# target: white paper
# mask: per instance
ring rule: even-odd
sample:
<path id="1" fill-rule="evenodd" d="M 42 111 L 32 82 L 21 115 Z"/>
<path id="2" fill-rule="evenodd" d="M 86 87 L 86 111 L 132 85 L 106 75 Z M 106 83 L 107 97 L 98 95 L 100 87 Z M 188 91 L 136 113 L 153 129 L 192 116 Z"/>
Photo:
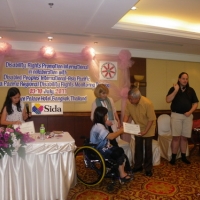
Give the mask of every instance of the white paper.
<path id="1" fill-rule="evenodd" d="M 35 129 L 33 121 L 29 121 L 29 122 L 22 123 L 21 125 L 13 125 L 14 129 L 18 128 L 19 127 L 21 132 L 24 133 L 35 134 Z"/>
<path id="2" fill-rule="evenodd" d="M 140 126 L 137 124 L 127 123 L 123 122 L 123 124 L 124 132 L 127 133 L 132 134 L 139 135 L 140 131 Z"/>

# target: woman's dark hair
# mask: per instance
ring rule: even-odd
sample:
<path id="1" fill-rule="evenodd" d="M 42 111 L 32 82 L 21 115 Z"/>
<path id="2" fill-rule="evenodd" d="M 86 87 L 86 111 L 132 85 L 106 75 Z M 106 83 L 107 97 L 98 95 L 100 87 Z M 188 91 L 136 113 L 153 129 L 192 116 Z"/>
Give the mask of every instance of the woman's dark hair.
<path id="1" fill-rule="evenodd" d="M 188 77 L 189 79 L 189 75 L 185 72 L 183 72 L 179 74 L 178 78 L 179 79 L 183 76 L 182 75 L 186 74 Z M 189 86 L 189 81 L 185 87 L 188 88 Z M 177 83 L 180 87 L 180 83 L 179 80 L 178 81 Z"/>
<path id="2" fill-rule="evenodd" d="M 103 107 L 97 107 L 94 112 L 93 124 L 95 124 L 99 123 L 104 125 L 105 127 L 105 116 L 108 112 L 107 108 Z"/>
<path id="3" fill-rule="evenodd" d="M 11 96 L 12 97 L 16 95 L 21 93 L 20 92 L 18 88 L 14 87 L 13 87 L 8 90 L 6 98 L 2 108 L 1 113 L 3 112 L 4 107 L 6 107 L 6 110 L 8 114 L 9 115 L 13 113 L 12 104 Z M 20 100 L 16 105 L 17 106 L 17 110 L 20 112 L 22 112 L 20 104 Z"/>

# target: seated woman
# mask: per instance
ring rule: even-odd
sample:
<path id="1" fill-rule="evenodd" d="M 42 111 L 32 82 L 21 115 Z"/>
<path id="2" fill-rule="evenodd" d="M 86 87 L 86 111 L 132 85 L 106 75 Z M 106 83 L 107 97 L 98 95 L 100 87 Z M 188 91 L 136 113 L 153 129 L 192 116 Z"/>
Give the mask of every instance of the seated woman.
<path id="1" fill-rule="evenodd" d="M 121 183 L 130 181 L 132 178 L 125 170 L 125 157 L 124 150 L 120 147 L 113 146 L 110 144 L 110 140 L 112 140 L 117 137 L 123 133 L 123 128 L 122 128 L 115 132 L 111 133 L 109 133 L 109 131 L 106 127 L 105 122 L 106 124 L 108 110 L 104 107 L 97 107 L 94 112 L 93 125 L 93 126 L 90 132 L 90 142 L 97 145 L 95 148 L 101 153 L 104 158 L 108 159 L 112 159 L 116 160 L 118 165 L 119 165 L 118 170 L 119 170 L 120 180 Z"/>

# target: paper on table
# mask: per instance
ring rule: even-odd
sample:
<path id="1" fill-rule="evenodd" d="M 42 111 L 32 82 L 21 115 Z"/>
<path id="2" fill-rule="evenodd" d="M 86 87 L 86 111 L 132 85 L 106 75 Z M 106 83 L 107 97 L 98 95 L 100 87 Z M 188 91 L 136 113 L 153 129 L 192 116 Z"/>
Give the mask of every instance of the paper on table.
<path id="1" fill-rule="evenodd" d="M 123 124 L 124 132 L 127 133 L 132 134 L 139 135 L 140 131 L 140 126 L 138 124 L 134 124 L 128 123 L 123 122 Z"/>
<path id="2" fill-rule="evenodd" d="M 35 134 L 35 129 L 33 121 L 29 121 L 29 122 L 22 123 L 21 125 L 13 125 L 14 129 L 18 128 L 19 127 L 21 132 L 24 133 Z"/>

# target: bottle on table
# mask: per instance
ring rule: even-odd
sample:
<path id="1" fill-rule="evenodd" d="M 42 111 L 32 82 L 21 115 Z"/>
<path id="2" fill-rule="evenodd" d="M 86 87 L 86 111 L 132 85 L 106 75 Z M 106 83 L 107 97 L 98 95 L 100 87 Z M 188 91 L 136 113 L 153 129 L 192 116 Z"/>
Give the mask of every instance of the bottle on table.
<path id="1" fill-rule="evenodd" d="M 40 139 L 44 140 L 45 138 L 45 132 L 46 134 L 44 124 L 41 124 L 40 129 Z"/>

